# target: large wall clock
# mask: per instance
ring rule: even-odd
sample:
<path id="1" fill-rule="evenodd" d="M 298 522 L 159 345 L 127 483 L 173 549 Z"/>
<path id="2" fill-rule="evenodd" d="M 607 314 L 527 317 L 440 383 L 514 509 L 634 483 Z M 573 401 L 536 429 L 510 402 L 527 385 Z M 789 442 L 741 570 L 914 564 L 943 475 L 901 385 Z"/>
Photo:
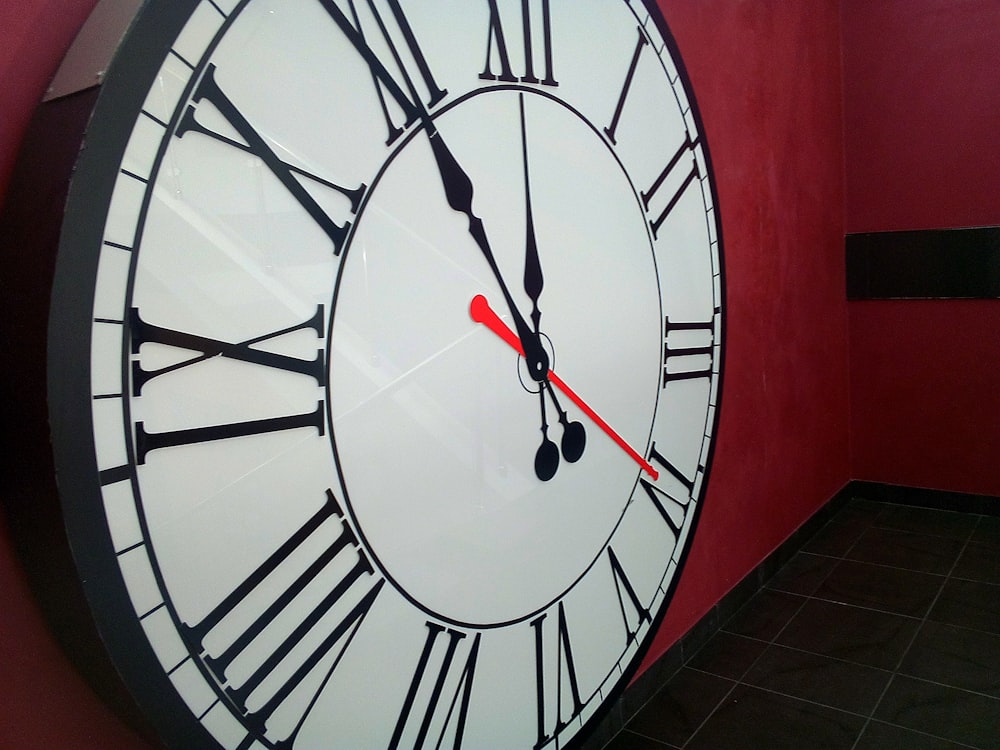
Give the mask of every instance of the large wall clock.
<path id="1" fill-rule="evenodd" d="M 57 465 L 70 544 L 105 643 L 126 682 L 170 746 L 180 748 L 563 748 L 580 742 L 632 675 L 667 606 L 704 496 L 717 420 L 722 360 L 724 287 L 717 206 L 704 134 L 675 48 L 654 2 L 555 0 L 155 0 L 144 6 L 106 78 L 71 188 L 55 279 L 50 335 L 50 398 Z"/>

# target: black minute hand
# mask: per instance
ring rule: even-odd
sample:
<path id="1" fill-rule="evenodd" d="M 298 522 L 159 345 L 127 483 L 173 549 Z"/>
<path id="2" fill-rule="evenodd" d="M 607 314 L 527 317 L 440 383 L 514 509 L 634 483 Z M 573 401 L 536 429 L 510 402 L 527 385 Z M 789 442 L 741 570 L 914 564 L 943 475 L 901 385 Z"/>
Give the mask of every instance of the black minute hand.
<path id="1" fill-rule="evenodd" d="M 447 200 L 452 209 L 466 215 L 469 220 L 469 231 L 490 266 L 512 315 L 516 331 L 524 350 L 525 359 L 532 378 L 540 382 L 547 378 L 550 359 L 541 344 L 539 336 L 531 330 L 517 308 L 497 265 L 486 235 L 482 220 L 474 214 L 472 206 L 473 185 L 469 177 L 458 163 L 434 126 L 428 122 L 427 129 L 432 150 L 440 172 Z"/>
<path id="2" fill-rule="evenodd" d="M 533 221 L 529 174 L 527 142 L 523 92 L 519 96 L 523 162 L 526 209 L 526 231 L 525 254 L 524 287 L 526 293 L 532 301 L 531 317 L 535 333 L 540 335 L 540 326 L 541 314 L 538 303 L 544 284 L 544 280 L 538 253 Z"/>

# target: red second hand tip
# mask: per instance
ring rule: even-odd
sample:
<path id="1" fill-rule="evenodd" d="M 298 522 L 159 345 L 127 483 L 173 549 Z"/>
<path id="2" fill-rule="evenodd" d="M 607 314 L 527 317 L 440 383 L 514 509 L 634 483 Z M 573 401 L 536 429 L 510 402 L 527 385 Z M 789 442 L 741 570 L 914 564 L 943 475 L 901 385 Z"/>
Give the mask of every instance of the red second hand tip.
<path id="1" fill-rule="evenodd" d="M 567 396 L 575 404 L 654 480 L 658 478 L 658 471 L 622 437 L 591 407 L 554 372 L 551 368 L 548 373 L 548 380 Z M 483 324 L 520 354 L 524 355 L 523 349 L 517 336 L 500 318 L 491 307 L 484 295 L 475 295 L 470 304 L 470 315 L 475 322 Z"/>

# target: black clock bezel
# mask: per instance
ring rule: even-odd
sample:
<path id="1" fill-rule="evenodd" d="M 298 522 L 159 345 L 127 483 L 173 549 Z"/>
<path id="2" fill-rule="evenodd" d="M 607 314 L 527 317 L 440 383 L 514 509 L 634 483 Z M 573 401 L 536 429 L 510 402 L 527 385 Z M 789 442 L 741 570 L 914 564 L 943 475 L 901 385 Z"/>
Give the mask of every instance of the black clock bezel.
<path id="1" fill-rule="evenodd" d="M 195 750 L 217 748 L 218 743 L 181 699 L 146 638 L 125 587 L 103 511 L 102 486 L 108 482 L 98 471 L 91 409 L 90 354 L 94 286 L 106 215 L 122 158 L 138 112 L 173 42 L 202 0 L 169 0 L 145 3 L 121 45 L 106 76 L 87 131 L 67 202 L 53 286 L 48 338 L 50 425 L 63 517 L 78 573 L 103 642 L 125 684 L 168 745 Z M 622 678 L 592 716 L 564 747 L 580 748 L 625 689 L 642 662 L 667 613 L 693 542 L 688 540 L 664 598 L 635 656 L 624 666 Z M 704 134 L 704 127 L 682 56 L 655 0 L 644 0 L 645 7 L 665 42 L 689 102 L 696 127 Z M 722 305 L 716 405 L 710 433 L 718 435 L 725 352 L 726 304 Z M 715 181 L 710 179 L 715 218 L 720 284 L 725 296 L 721 218 Z M 707 452 L 701 498 L 705 498 L 716 440 L 712 439 Z M 714 175 L 706 137 L 701 146 L 709 175 Z M 690 531 L 696 531 L 703 502 L 698 502 Z M 128 474 L 135 484 L 134 468 Z"/>
<path id="2" fill-rule="evenodd" d="M 134 20 L 105 77 L 88 126 L 67 199 L 52 290 L 48 340 L 48 386 L 52 442 L 63 517 L 73 557 L 99 633 L 113 663 L 136 702 L 168 745 L 196 750 L 217 750 L 218 743 L 195 717 L 174 688 L 146 638 L 127 593 L 104 516 L 91 411 L 90 351 L 94 287 L 105 221 L 121 160 L 140 108 L 169 48 L 201 0 L 171 0 L 146 3 Z"/>

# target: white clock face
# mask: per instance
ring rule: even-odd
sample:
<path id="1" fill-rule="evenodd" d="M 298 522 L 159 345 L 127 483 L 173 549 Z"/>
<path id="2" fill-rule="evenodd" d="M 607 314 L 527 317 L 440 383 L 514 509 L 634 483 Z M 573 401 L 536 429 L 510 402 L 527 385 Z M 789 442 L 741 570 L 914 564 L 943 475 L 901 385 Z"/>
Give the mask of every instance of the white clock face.
<path id="1" fill-rule="evenodd" d="M 101 590 L 98 620 L 129 620 L 128 647 L 108 636 L 113 657 L 159 675 L 134 690 L 146 705 L 173 691 L 159 727 L 174 745 L 232 748 L 563 747 L 578 741 L 627 681 L 668 604 L 703 496 L 716 426 L 722 355 L 723 285 L 717 215 L 704 137 L 663 23 L 640 2 L 562 0 L 418 2 L 339 0 L 155 2 L 140 20 L 107 84 L 93 127 L 115 120 L 112 156 L 81 163 L 74 200 L 99 204 L 64 241 L 61 283 L 84 287 L 85 303 L 55 300 L 55 366 L 86 371 L 85 389 L 58 391 L 93 438 L 95 463 L 74 478 L 98 492 L 66 491 L 67 525 L 88 585 Z M 88 362 L 75 361 L 56 334 L 62 322 L 89 337 Z M 57 432 L 57 454 L 78 446 Z"/>

